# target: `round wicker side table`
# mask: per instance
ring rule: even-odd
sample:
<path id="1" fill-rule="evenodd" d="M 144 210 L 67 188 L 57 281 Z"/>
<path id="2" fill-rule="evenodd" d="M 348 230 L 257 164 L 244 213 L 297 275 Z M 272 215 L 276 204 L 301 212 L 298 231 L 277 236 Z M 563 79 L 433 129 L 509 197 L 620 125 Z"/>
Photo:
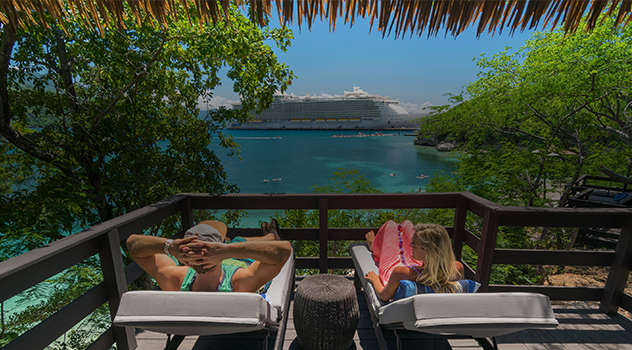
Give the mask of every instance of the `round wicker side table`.
<path id="1" fill-rule="evenodd" d="M 351 347 L 359 319 L 359 309 L 355 287 L 352 282 L 338 275 L 326 274 L 322 274 L 307 277 L 297 285 L 295 296 L 293 315 L 298 341 L 303 350 L 346 350 Z"/>

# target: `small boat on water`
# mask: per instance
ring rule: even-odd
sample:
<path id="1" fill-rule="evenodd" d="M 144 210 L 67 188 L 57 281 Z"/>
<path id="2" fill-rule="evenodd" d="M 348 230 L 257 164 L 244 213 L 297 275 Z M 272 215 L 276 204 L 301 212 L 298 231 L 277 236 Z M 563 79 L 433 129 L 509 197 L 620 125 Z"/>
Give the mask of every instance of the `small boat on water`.
<path id="1" fill-rule="evenodd" d="M 395 136 L 395 134 L 377 132 L 372 134 L 367 134 L 360 132 L 357 135 L 353 134 L 340 134 L 332 135 L 329 137 L 338 138 L 348 138 L 367 137 L 380 137 L 391 136 Z"/>

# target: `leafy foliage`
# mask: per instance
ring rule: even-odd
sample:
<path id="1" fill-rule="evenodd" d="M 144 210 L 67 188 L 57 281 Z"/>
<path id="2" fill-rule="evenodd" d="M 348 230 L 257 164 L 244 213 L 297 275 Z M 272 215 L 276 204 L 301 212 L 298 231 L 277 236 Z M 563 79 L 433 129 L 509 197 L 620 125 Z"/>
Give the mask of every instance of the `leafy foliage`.
<path id="1" fill-rule="evenodd" d="M 601 25 L 589 32 L 566 34 L 561 30 L 534 34 L 522 48 L 512 53 L 511 47 L 490 56 L 482 55 L 476 62 L 481 69 L 476 81 L 469 84 L 463 93 L 451 96 L 454 107 L 436 106 L 434 114 L 423 121 L 420 134 L 425 137 L 436 136 L 458 140 L 460 157 L 458 174 L 454 177 L 435 176 L 426 187 L 426 192 L 469 191 L 501 205 L 546 207 L 565 206 L 573 185 L 581 174 L 598 175 L 605 167 L 629 176 L 632 163 L 632 130 L 630 120 L 632 113 L 632 28 L 614 27 L 612 19 L 605 18 Z M 564 228 L 530 228 L 500 227 L 497 246 L 503 248 L 568 249 L 572 231 Z M 494 266 L 491 283 L 541 283 L 546 273 L 541 267 Z M 482 223 L 469 217 L 466 226 L 472 232 L 480 232 Z M 476 261 L 473 251 L 464 251 L 464 260 L 471 265 Z"/>
<path id="2" fill-rule="evenodd" d="M 229 120 L 246 121 L 251 110 L 259 111 L 270 106 L 275 90 L 285 91 L 294 76 L 286 65 L 279 62 L 268 43 L 286 51 L 293 34 L 287 29 L 258 28 L 236 7 L 231 7 L 226 21 L 202 27 L 191 26 L 188 19 L 198 15 L 193 9 L 180 8 L 177 17 L 167 19 L 167 26 L 160 28 L 131 20 L 124 23 L 126 29 L 108 27 L 103 33 L 86 30 L 80 21 L 67 20 L 61 29 L 55 26 L 50 31 L 39 25 L 17 30 L 14 22 L 7 22 L 0 30 L 0 187 L 0 261 L 44 245 L 83 228 L 108 220 L 181 192 L 225 193 L 238 191 L 237 186 L 228 184 L 223 166 L 208 145 L 216 141 L 231 154 L 238 154 L 237 143 L 221 130 Z M 49 283 L 55 290 L 41 302 L 2 321 L 2 342 L 6 343 L 97 283 L 100 274 L 95 264 L 77 266 Z M 197 106 L 199 98 L 211 98 L 225 71 L 242 103 L 241 111 L 218 109 L 201 120 Z M 65 341 L 54 344 L 54 348 L 84 348 L 91 341 L 85 332 L 88 326 L 103 330 L 110 326 L 105 305 L 80 328 L 68 333 Z M 171 218 L 152 230 L 153 234 L 171 235 L 180 223 Z M 224 214 L 228 221 L 237 220 L 244 214 L 238 210 Z M 24 298 L 37 298 L 36 291 L 29 291 Z M 195 216 L 202 215 L 208 220 L 208 213 L 196 212 Z"/>
<path id="3" fill-rule="evenodd" d="M 466 100 L 462 94 L 453 96 L 454 108 L 437 108 L 437 113 L 426 119 L 421 128 L 424 135 L 447 135 L 461 141 L 461 152 L 465 152 L 460 163 L 459 187 L 501 204 L 527 206 L 564 206 L 572 185 L 581 174 L 598 174 L 604 166 L 623 174 L 628 173 L 632 151 L 632 132 L 630 121 L 632 114 L 632 79 L 628 73 L 632 67 L 632 29 L 613 26 L 612 19 L 605 18 L 603 24 L 588 33 L 565 34 L 562 30 L 534 34 L 524 47 L 511 54 L 510 48 L 490 56 L 483 55 L 476 61 L 481 70 L 476 81 L 468 85 L 466 91 L 470 98 Z M 560 193 L 562 198 L 552 197 L 550 193 Z"/>
<path id="4" fill-rule="evenodd" d="M 127 21 L 127 30 L 109 29 L 103 35 L 85 30 L 80 23 L 70 22 L 64 25 L 65 32 L 57 28 L 50 30 L 35 26 L 17 32 L 11 24 L 2 27 L 2 44 L 10 54 L 0 65 L 7 73 L 0 77 L 0 98 L 5 97 L 0 115 L 0 171 L 4 196 L 0 200 L 0 228 L 2 242 L 15 242 L 25 249 L 31 249 L 61 237 L 63 232 L 69 232 L 113 218 L 181 192 L 201 192 L 220 193 L 237 191 L 237 186 L 228 184 L 225 172 L 216 155 L 209 148 L 210 142 L 218 142 L 236 155 L 237 146 L 233 139 L 220 131 L 228 120 L 249 118 L 248 110 L 262 110 L 271 104 L 275 90 L 285 90 L 294 76 L 287 66 L 279 62 L 266 41 L 286 51 L 293 35 L 286 29 L 261 29 L 251 22 L 236 8 L 231 8 L 229 21 L 199 28 L 190 25 L 185 16 L 196 16 L 183 10 L 165 29 Z M 219 109 L 203 119 L 198 118 L 198 97 L 211 98 L 213 88 L 221 84 L 220 71 L 228 67 L 227 76 L 234 81 L 233 90 L 239 94 L 243 108 L 239 111 Z M 161 231 L 169 233 L 169 225 Z"/>

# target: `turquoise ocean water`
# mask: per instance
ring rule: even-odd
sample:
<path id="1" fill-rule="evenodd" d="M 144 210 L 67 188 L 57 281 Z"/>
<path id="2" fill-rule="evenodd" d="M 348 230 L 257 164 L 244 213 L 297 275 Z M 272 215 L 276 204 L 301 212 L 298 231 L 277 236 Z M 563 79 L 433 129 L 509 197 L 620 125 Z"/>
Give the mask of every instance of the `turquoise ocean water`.
<path id="1" fill-rule="evenodd" d="M 437 151 L 429 147 L 417 146 L 413 144 L 414 137 L 395 132 L 389 132 L 392 136 L 370 137 L 330 137 L 334 135 L 358 135 L 358 132 L 279 130 L 230 130 L 229 132 L 240 146 L 242 161 L 234 157 L 226 157 L 226 151 L 218 146 L 212 146 L 222 161 L 228 175 L 228 181 L 239 185 L 242 193 L 313 193 L 312 185 L 325 186 L 338 168 L 356 169 L 370 180 L 371 184 L 390 193 L 402 192 L 406 193 L 413 192 L 428 183 L 429 178 L 419 179 L 422 174 L 431 176 L 437 172 L 452 173 L 455 163 L 450 154 Z M 371 131 L 364 131 L 365 134 L 375 133 Z M 276 178 L 281 181 L 271 181 Z"/>
<path id="2" fill-rule="evenodd" d="M 422 190 L 432 176 L 437 173 L 451 174 L 455 169 L 455 159 L 450 154 L 437 151 L 430 147 L 417 146 L 413 144 L 414 136 L 405 136 L 403 132 L 386 132 L 393 136 L 351 137 L 331 137 L 335 135 L 357 136 L 360 132 L 354 131 L 271 130 L 230 130 L 225 132 L 231 134 L 240 146 L 241 160 L 236 157 L 226 157 L 227 151 L 219 146 L 211 146 L 221 160 L 228 175 L 228 181 L 239 186 L 242 193 L 313 193 L 312 185 L 323 186 L 331 184 L 328 180 L 334 177 L 334 172 L 340 168 L 355 169 L 365 176 L 376 187 L 390 193 L 402 192 L 407 193 Z M 249 211 L 249 217 L 241 222 L 241 227 L 258 227 L 258 222 L 268 219 L 274 213 L 270 211 Z M 365 134 L 373 134 L 373 131 L 364 131 Z M 429 177 L 420 179 L 423 174 Z"/>

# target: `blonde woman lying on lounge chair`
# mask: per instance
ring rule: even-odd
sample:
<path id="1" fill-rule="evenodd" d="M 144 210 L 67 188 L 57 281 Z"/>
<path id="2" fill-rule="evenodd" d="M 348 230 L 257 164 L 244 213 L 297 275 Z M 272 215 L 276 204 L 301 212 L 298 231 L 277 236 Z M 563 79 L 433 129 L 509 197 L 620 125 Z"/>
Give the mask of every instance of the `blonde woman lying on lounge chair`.
<path id="1" fill-rule="evenodd" d="M 373 271 L 369 272 L 364 276 L 374 287 L 379 298 L 385 302 L 419 293 L 472 292 L 477 289 L 475 281 L 461 280 L 464 276 L 463 265 L 455 260 L 448 233 L 442 226 L 434 224 L 424 224 L 420 223 L 414 226 L 410 221 L 404 221 L 401 225 L 389 220 L 378 231 L 376 236 L 372 230 L 366 234 L 366 238 L 376 263 L 378 264 L 379 276 Z"/>
<path id="2" fill-rule="evenodd" d="M 142 235 L 131 235 L 127 241 L 127 246 L 133 259 L 156 281 L 161 289 L 167 291 L 218 291 L 257 292 L 276 276 L 290 256 L 292 250 L 290 242 L 275 240 L 276 226 L 271 228 L 268 224 L 262 226 L 265 236 L 235 239 L 231 244 L 223 243 L 227 232 L 226 225 L 218 221 L 204 221 L 188 230 L 183 239 L 168 240 L 161 237 Z M 185 265 L 180 267 L 171 259 L 170 254 Z"/>

